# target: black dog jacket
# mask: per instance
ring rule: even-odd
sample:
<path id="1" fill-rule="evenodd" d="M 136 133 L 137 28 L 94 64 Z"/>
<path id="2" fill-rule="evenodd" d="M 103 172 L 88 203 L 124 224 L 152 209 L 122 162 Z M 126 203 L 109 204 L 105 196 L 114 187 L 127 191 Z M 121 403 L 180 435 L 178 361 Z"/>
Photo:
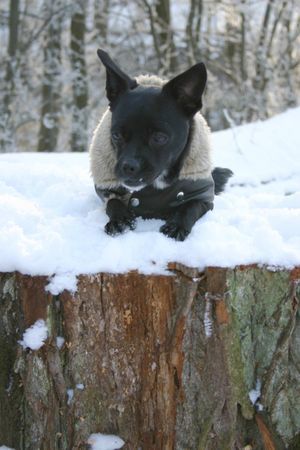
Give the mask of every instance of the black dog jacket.
<path id="1" fill-rule="evenodd" d="M 124 187 L 113 189 L 102 189 L 96 186 L 95 187 L 97 193 L 102 200 L 108 199 L 113 196 L 122 199 L 134 215 L 149 218 L 164 218 L 168 217 L 171 211 L 175 208 L 193 200 L 200 200 L 207 205 L 207 210 L 213 209 L 214 189 L 214 182 L 212 177 L 207 178 L 194 181 L 190 180 L 178 180 L 168 187 L 163 189 L 157 189 L 151 186 L 146 187 L 138 191 L 131 193 Z"/>

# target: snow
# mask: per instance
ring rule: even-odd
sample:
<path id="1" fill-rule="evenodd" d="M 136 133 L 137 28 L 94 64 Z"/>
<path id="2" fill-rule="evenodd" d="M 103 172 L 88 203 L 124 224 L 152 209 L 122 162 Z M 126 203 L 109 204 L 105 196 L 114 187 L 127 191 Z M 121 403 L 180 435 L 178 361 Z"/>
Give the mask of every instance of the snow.
<path id="1" fill-rule="evenodd" d="M 260 399 L 261 395 L 261 381 L 257 379 L 255 389 L 250 390 L 249 395 L 250 400 L 253 406 L 254 404 L 259 412 L 263 410 L 263 405 L 257 401 Z"/>
<path id="2" fill-rule="evenodd" d="M 72 402 L 74 395 L 74 389 L 67 389 L 67 403 L 69 406 Z"/>
<path id="3" fill-rule="evenodd" d="M 175 261 L 201 269 L 207 266 L 233 267 L 240 264 L 260 264 L 290 268 L 300 264 L 300 130 L 300 108 L 295 108 L 268 120 L 213 133 L 214 165 L 232 168 L 235 174 L 224 193 L 215 199 L 215 207 L 196 223 L 189 237 L 183 242 L 177 242 L 158 232 L 163 221 L 137 219 L 137 229 L 116 237 L 107 236 L 103 230 L 107 219 L 103 205 L 95 193 L 89 170 L 89 154 L 53 154 L 19 153 L 0 155 L 0 272 L 17 271 L 33 275 L 47 275 L 49 279 L 48 290 L 55 296 L 65 289 L 76 291 L 76 275 L 103 272 L 121 273 L 136 269 L 145 274 L 167 273 L 167 262 Z"/>
<path id="4" fill-rule="evenodd" d="M 56 344 L 59 350 L 60 349 L 63 347 L 63 346 L 65 342 L 65 339 L 63 337 L 59 336 L 57 336 L 56 339 Z"/>
<path id="5" fill-rule="evenodd" d="M 253 389 L 250 391 L 249 392 L 249 397 L 252 404 L 255 405 L 255 404 L 260 397 L 261 395 L 261 384 L 260 380 L 257 380 L 255 389 Z"/>
<path id="6" fill-rule="evenodd" d="M 91 446 L 91 450 L 113 450 L 120 449 L 125 443 L 122 439 L 117 436 L 111 435 L 107 435 L 99 433 L 95 433 L 89 436 L 88 442 Z"/>
<path id="7" fill-rule="evenodd" d="M 30 328 L 26 329 L 23 335 L 23 339 L 18 343 L 23 346 L 24 349 L 29 348 L 33 350 L 38 350 L 44 345 L 44 341 L 47 339 L 48 335 L 48 330 L 44 320 L 40 319 L 33 324 Z"/>
<path id="8" fill-rule="evenodd" d="M 1 447 L 0 445 L 0 450 L 15 450 L 11 448 L 4 445 L 2 445 Z"/>
<path id="9" fill-rule="evenodd" d="M 56 274 L 52 277 L 50 277 L 50 281 L 46 287 L 46 291 L 50 291 L 49 292 L 54 295 L 57 295 L 65 289 L 71 292 L 76 292 L 77 286 L 76 278 L 75 278 L 73 273 L 69 273 L 60 273 Z"/>

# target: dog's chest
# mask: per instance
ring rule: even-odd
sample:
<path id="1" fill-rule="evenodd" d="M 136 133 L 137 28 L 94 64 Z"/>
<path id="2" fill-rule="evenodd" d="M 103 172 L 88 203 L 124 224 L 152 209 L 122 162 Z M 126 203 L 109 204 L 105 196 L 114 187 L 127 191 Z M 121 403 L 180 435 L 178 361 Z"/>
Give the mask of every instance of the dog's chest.
<path id="1" fill-rule="evenodd" d="M 139 191 L 133 192 L 128 199 L 128 207 L 133 211 L 136 216 L 140 216 L 146 218 L 158 218 L 165 219 L 177 208 L 184 204 L 193 200 L 200 200 L 204 202 L 213 202 L 214 194 L 214 184 L 212 178 L 194 181 L 188 180 L 179 180 L 168 187 L 163 189 L 156 189 L 155 187 L 149 186 Z"/>

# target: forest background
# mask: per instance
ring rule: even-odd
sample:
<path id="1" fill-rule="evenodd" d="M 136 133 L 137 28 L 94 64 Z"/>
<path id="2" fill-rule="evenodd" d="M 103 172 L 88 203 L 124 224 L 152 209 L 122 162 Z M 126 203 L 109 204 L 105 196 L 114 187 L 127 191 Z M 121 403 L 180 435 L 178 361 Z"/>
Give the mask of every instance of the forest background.
<path id="1" fill-rule="evenodd" d="M 2 0 L 0 4 L 0 152 L 21 151 L 78 151 L 86 151 L 94 128 L 107 104 L 105 96 L 105 72 L 96 55 L 97 48 L 104 48 L 122 68 L 132 76 L 142 73 L 156 73 L 168 79 L 200 61 L 204 61 L 208 69 L 208 78 L 203 113 L 213 131 L 269 117 L 299 104 L 300 85 L 300 3 L 296 0 L 87 0 Z"/>

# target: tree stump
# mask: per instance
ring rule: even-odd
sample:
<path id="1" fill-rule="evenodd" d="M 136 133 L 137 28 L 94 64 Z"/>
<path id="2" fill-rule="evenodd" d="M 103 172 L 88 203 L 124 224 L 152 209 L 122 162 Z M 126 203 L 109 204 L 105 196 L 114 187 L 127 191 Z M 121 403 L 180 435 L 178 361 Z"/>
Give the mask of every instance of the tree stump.
<path id="1" fill-rule="evenodd" d="M 299 288 L 300 269 L 275 271 L 256 266 L 238 267 L 234 269 L 208 268 L 200 273 L 193 269 L 172 263 L 169 276 L 146 276 L 135 272 L 117 275 L 105 273 L 79 276 L 77 293 L 64 292 L 55 296 L 46 291 L 47 277 L 7 273 L 0 274 L 0 445 L 6 445 L 18 450 L 47 450 L 86 449 L 89 435 L 98 432 L 118 435 L 125 441 L 124 450 L 231 450 L 248 448 L 275 450 L 300 448 L 300 321 L 297 292 Z M 41 350 L 25 350 L 18 343 L 24 331 L 39 319 L 45 319 L 50 335 Z M 256 388 L 256 395 L 252 405 L 248 392 Z M 65 337 L 63 348 L 57 346 L 57 337 Z"/>

